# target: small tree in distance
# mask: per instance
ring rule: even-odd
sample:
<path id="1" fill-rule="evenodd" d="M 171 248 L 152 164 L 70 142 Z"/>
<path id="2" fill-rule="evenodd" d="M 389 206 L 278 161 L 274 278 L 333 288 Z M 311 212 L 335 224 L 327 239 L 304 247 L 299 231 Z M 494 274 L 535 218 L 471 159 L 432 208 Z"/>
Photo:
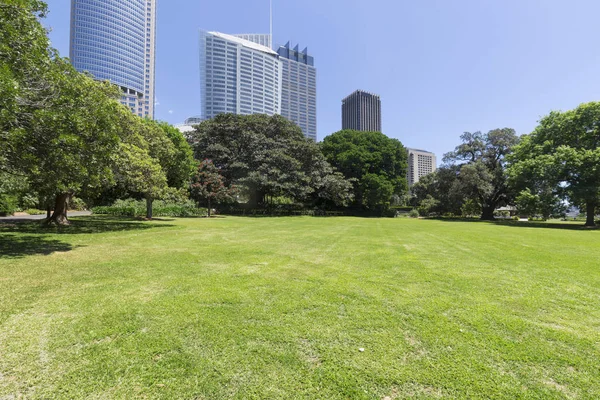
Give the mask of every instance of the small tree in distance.
<path id="1" fill-rule="evenodd" d="M 191 198 L 200 203 L 206 201 L 208 209 L 208 217 L 211 218 L 211 204 L 218 203 L 232 199 L 236 192 L 235 187 L 229 188 L 225 186 L 223 177 L 218 169 L 211 160 L 205 159 L 199 164 L 198 169 L 192 180 L 190 191 Z"/>

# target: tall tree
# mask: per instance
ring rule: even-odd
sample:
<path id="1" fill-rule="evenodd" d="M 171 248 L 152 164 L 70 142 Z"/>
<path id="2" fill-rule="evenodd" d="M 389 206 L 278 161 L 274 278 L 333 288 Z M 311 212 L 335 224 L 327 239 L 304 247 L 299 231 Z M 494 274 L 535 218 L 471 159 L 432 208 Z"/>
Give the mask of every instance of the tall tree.
<path id="1" fill-rule="evenodd" d="M 347 130 L 343 130 L 326 137 L 322 143 L 321 148 L 328 162 L 348 179 L 352 179 L 354 183 L 354 196 L 356 205 L 369 209 L 384 208 L 389 205 L 393 194 L 400 196 L 407 192 L 407 153 L 401 142 L 396 139 L 392 139 L 379 132 L 366 132 Z"/>
<path id="2" fill-rule="evenodd" d="M 11 169 L 19 171 L 28 177 L 30 184 L 45 197 L 54 197 L 54 212 L 48 222 L 68 224 L 67 213 L 68 201 L 74 193 L 93 193 L 112 179 L 111 168 L 114 152 L 118 149 L 119 138 L 115 116 L 122 106 L 118 102 L 119 90 L 108 83 L 98 82 L 84 74 L 77 72 L 66 59 L 54 58 L 51 67 L 44 77 L 46 85 L 40 89 L 39 95 L 43 98 L 44 107 L 31 108 L 26 126 L 14 130 L 6 137 L 10 150 L 7 154 L 7 163 Z"/>
<path id="3" fill-rule="evenodd" d="M 574 204 L 586 210 L 586 226 L 595 226 L 595 216 L 600 203 L 600 102 L 591 102 L 581 105 L 573 110 L 562 112 L 555 111 L 541 119 L 533 133 L 525 137 L 515 151 L 510 172 L 512 178 L 516 181 L 528 180 L 531 193 L 537 194 L 541 191 L 563 193 Z"/>
<path id="4" fill-rule="evenodd" d="M 46 15 L 47 7 L 45 3 L 35 0 L 5 0 L 0 3 L 0 170 L 12 174 L 22 174 L 19 164 L 14 162 L 16 158 L 14 144 L 11 139 L 12 135 L 19 134 L 19 130 L 29 128 L 31 124 L 32 112 L 44 106 L 45 93 L 41 91 L 47 87 L 44 76 L 50 67 L 52 51 L 49 47 L 49 42 L 46 31 L 38 20 Z"/>
<path id="5" fill-rule="evenodd" d="M 427 200 L 429 196 L 437 201 L 434 206 L 429 208 L 429 212 L 440 214 L 451 213 L 451 214 L 460 215 L 465 196 L 461 193 L 454 190 L 457 186 L 456 184 L 461 166 L 453 165 L 443 165 L 434 172 L 423 177 L 411 187 L 411 205 L 415 207 L 420 207 L 422 202 Z"/>
<path id="6" fill-rule="evenodd" d="M 300 201 L 307 201 L 316 193 L 325 193 L 319 190 L 323 178 L 333 172 L 322 158 L 317 144 L 304 137 L 300 129 L 293 123 L 280 116 L 252 115 L 247 116 L 228 114 L 223 114 L 197 125 L 190 137 L 196 159 L 201 160 L 208 159 L 212 160 L 223 176 L 226 186 L 237 185 L 253 206 L 267 206 L 271 197 L 284 196 Z"/>
<path id="7" fill-rule="evenodd" d="M 209 218 L 211 217 L 212 205 L 232 199 L 236 191 L 235 187 L 226 187 L 224 183 L 224 179 L 219 170 L 211 160 L 203 160 L 199 165 L 197 171 L 192 180 L 190 188 L 191 197 L 199 203 L 205 201 L 207 204 Z"/>
<path id="8" fill-rule="evenodd" d="M 179 130 L 166 123 L 144 120 L 123 108 L 119 116 L 121 143 L 118 154 L 118 160 L 114 165 L 114 170 L 117 177 L 117 185 L 129 192 L 143 196 L 146 201 L 147 208 L 146 217 L 151 220 L 153 214 L 153 203 L 155 199 L 160 199 L 172 191 L 179 189 L 187 189 L 195 166 L 191 148 Z"/>
<path id="9" fill-rule="evenodd" d="M 453 152 L 447 153 L 444 157 L 444 162 L 450 165 L 455 165 L 460 167 L 458 178 L 455 182 L 452 190 L 456 193 L 462 193 L 466 198 L 479 202 L 482 210 L 481 219 L 486 220 L 494 220 L 494 210 L 499 206 L 508 202 L 511 194 L 506 171 L 507 167 L 507 156 L 511 154 L 514 146 L 520 141 L 513 129 L 505 128 L 493 130 L 484 135 L 480 132 L 471 133 L 467 132 L 461 136 L 462 143 Z"/>

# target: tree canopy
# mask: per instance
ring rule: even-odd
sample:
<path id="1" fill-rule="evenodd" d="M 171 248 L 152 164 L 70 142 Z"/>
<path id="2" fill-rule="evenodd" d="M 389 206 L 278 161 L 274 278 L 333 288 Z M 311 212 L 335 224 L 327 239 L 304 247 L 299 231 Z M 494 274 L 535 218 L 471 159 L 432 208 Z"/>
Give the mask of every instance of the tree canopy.
<path id="1" fill-rule="evenodd" d="M 471 133 L 467 132 L 461 135 L 462 144 L 456 147 L 454 151 L 446 154 L 443 159 L 446 164 L 459 166 L 457 178 L 454 182 L 451 191 L 462 194 L 465 200 L 476 201 L 482 209 L 481 219 L 489 220 L 494 218 L 494 212 L 497 207 L 511 202 L 511 192 L 506 171 L 507 165 L 507 156 L 511 154 L 515 145 L 520 141 L 514 130 L 509 128 L 491 130 L 486 134 L 479 132 Z"/>
<path id="2" fill-rule="evenodd" d="M 190 136 L 196 159 L 210 159 L 223 175 L 225 186 L 237 185 L 252 205 L 266 206 L 271 198 L 281 196 L 305 202 L 309 202 L 317 198 L 343 203 L 349 199 L 348 184 L 339 174 L 335 174 L 320 152 L 318 145 L 311 140 L 304 137 L 299 127 L 281 116 L 221 114 L 213 119 L 202 122 Z M 331 187 L 336 187 L 340 192 L 332 194 Z"/>
<path id="3" fill-rule="evenodd" d="M 407 190 L 407 151 L 398 139 L 392 139 L 379 132 L 367 132 L 348 130 L 343 130 L 326 137 L 321 146 L 324 155 L 328 162 L 348 179 L 352 179 L 354 183 L 353 191 L 356 205 L 369 209 L 385 208 L 389 205 L 393 195 L 402 196 Z"/>
<path id="4" fill-rule="evenodd" d="M 595 215 L 600 202 L 600 102 L 592 102 L 581 105 L 573 110 L 563 112 L 555 111 L 541 119 L 533 133 L 524 137 L 512 158 L 513 162 L 510 171 L 511 178 L 525 187 L 535 196 L 562 194 L 576 205 L 586 210 L 587 217 L 586 226 L 595 226 Z"/>

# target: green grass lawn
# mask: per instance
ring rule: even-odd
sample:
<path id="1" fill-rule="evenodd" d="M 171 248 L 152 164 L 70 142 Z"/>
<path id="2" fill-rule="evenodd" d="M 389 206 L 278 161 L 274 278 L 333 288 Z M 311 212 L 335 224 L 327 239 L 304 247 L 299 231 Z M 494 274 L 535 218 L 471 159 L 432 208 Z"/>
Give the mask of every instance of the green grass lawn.
<path id="1" fill-rule="evenodd" d="M 181 219 L 146 222 L 91 217 L 76 219 L 73 227 L 46 231 L 33 224 L 0 225 L 0 399 L 49 398 L 281 399 L 285 398 L 326 399 L 477 398 L 600 398 L 600 230 L 556 229 L 560 226 L 398 219 L 330 218 L 251 218 Z"/>

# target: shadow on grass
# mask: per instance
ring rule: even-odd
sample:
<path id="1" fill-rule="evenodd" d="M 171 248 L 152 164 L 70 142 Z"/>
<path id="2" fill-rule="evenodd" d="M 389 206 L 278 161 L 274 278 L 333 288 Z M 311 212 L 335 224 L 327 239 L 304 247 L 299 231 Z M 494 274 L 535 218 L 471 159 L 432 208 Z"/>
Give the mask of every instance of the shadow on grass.
<path id="1" fill-rule="evenodd" d="M 91 216 L 87 217 L 76 217 L 70 220 L 72 225 L 66 226 L 46 226 L 41 220 L 4 220 L 0 222 L 0 258 L 15 258 L 33 255 L 47 255 L 57 252 L 67 252 L 73 250 L 74 246 L 66 242 L 46 236 L 60 234 L 93 234 L 124 231 L 157 229 L 174 226 L 169 224 L 159 223 L 148 223 L 132 218 L 106 217 L 99 216 Z"/>
<path id="2" fill-rule="evenodd" d="M 43 221 L 21 220 L 5 220 L 0 222 L 0 233 L 47 234 L 94 234 L 98 233 L 137 230 L 159 229 L 173 226 L 174 225 L 161 223 L 167 221 L 155 219 L 151 221 L 160 223 L 147 223 L 134 218 L 125 217 L 91 216 L 85 217 L 75 217 L 70 219 L 71 225 L 67 226 L 46 226 Z"/>
<path id="3" fill-rule="evenodd" d="M 568 223 L 546 222 L 521 221 L 507 220 L 500 220 L 488 221 L 475 219 L 445 218 L 430 218 L 438 221 L 447 222 L 458 222 L 477 223 L 488 224 L 521 228 L 532 228 L 555 229 L 586 231 L 595 231 L 599 229 L 598 227 L 585 227 L 583 222 L 579 223 Z"/>
<path id="4" fill-rule="evenodd" d="M 17 258 L 35 255 L 49 255 L 56 252 L 67 252 L 73 250 L 75 247 L 68 243 L 53 239 L 49 239 L 43 236 L 42 236 L 7 234 L 0 234 L 0 258 Z"/>

